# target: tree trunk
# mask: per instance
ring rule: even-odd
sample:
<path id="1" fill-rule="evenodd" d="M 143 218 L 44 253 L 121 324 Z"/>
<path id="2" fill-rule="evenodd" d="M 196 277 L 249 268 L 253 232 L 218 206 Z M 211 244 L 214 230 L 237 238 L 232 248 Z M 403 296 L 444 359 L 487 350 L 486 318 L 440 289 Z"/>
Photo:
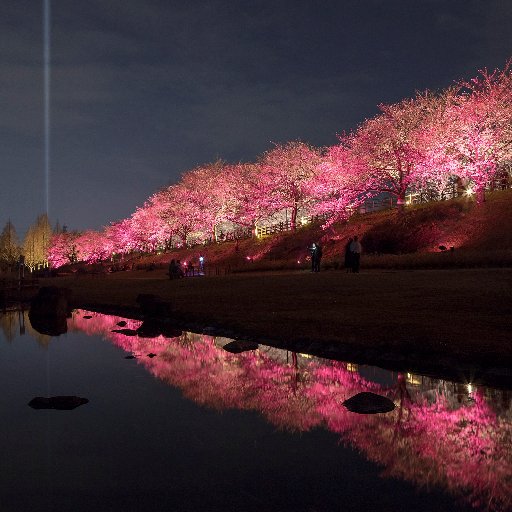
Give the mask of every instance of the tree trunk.
<path id="1" fill-rule="evenodd" d="M 398 194 L 397 199 L 397 211 L 398 215 L 403 215 L 405 210 L 405 191 L 402 191 Z"/>
<path id="2" fill-rule="evenodd" d="M 481 204 L 485 202 L 485 189 L 484 185 L 478 185 L 475 191 L 476 197 L 476 202 L 477 204 Z"/>
<path id="3" fill-rule="evenodd" d="M 295 231 L 296 229 L 297 208 L 297 206 L 293 206 L 291 210 L 290 227 L 292 231 Z"/>

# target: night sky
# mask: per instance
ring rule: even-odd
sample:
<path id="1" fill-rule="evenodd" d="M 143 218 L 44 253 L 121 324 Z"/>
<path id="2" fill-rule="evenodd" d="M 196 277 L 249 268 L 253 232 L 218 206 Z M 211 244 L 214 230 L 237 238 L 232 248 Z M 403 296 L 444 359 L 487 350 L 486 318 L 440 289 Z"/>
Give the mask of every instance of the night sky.
<path id="1" fill-rule="evenodd" d="M 485 0 L 321 0 L 223 1 L 125 0 L 51 0 L 51 139 L 50 218 L 73 229 L 97 228 L 130 215 L 153 191 L 178 180 L 182 172 L 218 158 L 230 161 L 251 161 L 274 143 L 300 139 L 317 146 L 334 145 L 337 133 L 356 127 L 363 119 L 374 115 L 380 102 L 393 102 L 414 94 L 415 90 L 444 88 L 460 78 L 474 76 L 478 69 L 501 67 L 512 54 L 512 2 Z M 20 236 L 45 208 L 43 73 L 43 2 L 38 0 L 2 0 L 0 7 L 0 230 L 10 217 Z"/>

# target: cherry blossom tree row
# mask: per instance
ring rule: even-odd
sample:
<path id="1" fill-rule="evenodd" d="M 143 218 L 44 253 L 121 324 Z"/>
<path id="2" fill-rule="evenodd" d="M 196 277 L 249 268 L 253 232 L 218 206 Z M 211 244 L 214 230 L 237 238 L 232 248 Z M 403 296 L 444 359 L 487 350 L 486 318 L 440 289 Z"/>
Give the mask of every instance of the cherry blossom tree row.
<path id="1" fill-rule="evenodd" d="M 485 201 L 485 189 L 499 174 L 504 163 L 512 160 L 512 73 L 509 61 L 503 70 L 481 71 L 474 79 L 459 82 L 440 92 L 417 92 L 415 96 L 390 105 L 380 104 L 378 115 L 364 121 L 353 131 L 340 135 L 338 143 L 331 147 L 317 148 L 300 141 L 277 144 L 251 163 L 216 162 L 202 165 L 183 173 L 180 181 L 156 192 L 127 219 L 112 223 L 100 232 L 64 233 L 54 235 L 48 257 L 54 268 L 71 261 L 95 262 L 133 251 L 152 251 L 216 238 L 225 227 L 254 229 L 257 225 L 285 215 L 293 231 L 299 224 L 299 216 L 323 214 L 327 219 L 325 225 L 349 218 L 366 199 L 384 194 L 395 197 L 399 213 L 403 211 L 407 193 L 428 193 L 430 197 L 439 197 L 451 182 L 463 183 L 469 192 L 474 191 L 478 203 Z"/>

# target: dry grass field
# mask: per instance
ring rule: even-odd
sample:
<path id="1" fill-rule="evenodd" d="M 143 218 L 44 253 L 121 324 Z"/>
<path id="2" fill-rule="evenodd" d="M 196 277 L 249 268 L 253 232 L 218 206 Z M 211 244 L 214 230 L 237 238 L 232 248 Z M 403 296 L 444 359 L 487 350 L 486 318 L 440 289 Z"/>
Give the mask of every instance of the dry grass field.
<path id="1" fill-rule="evenodd" d="M 171 301 L 176 321 L 201 328 L 214 327 L 232 334 L 280 344 L 301 351 L 305 347 L 345 352 L 349 354 L 372 354 L 377 358 L 427 360 L 441 364 L 458 361 L 487 366 L 512 367 L 512 269 L 457 269 L 459 270 L 368 271 L 357 274 L 348 274 L 342 271 L 329 271 L 313 274 L 305 271 L 234 274 L 216 277 L 190 277 L 179 280 L 168 280 L 164 270 L 125 272 L 99 277 L 63 277 L 50 279 L 45 283 L 70 288 L 73 293 L 73 304 L 77 307 L 87 307 L 105 311 L 118 311 L 133 314 L 136 310 L 136 298 L 139 293 L 153 293 Z"/>

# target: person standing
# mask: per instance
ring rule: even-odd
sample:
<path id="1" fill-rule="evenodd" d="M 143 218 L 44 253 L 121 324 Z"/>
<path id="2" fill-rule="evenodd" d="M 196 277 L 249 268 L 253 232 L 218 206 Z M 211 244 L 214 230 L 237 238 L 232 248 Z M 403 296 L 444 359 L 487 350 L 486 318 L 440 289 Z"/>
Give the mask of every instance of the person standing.
<path id="1" fill-rule="evenodd" d="M 172 259 L 169 265 L 168 271 L 169 279 L 173 279 L 177 277 L 176 274 L 176 264 L 174 259 Z"/>
<path id="2" fill-rule="evenodd" d="M 350 249 L 352 264 L 352 273 L 359 273 L 360 263 L 360 258 L 362 250 L 362 246 L 358 239 L 356 235 L 350 245 Z"/>
<path id="3" fill-rule="evenodd" d="M 350 237 L 344 248 L 344 266 L 346 270 L 347 274 L 348 273 L 352 271 L 352 255 L 351 250 L 350 248 L 354 238 Z"/>
<path id="4" fill-rule="evenodd" d="M 314 270 L 315 272 L 319 272 L 320 270 L 320 266 L 322 255 L 322 249 L 321 245 L 317 242 L 316 244 L 316 248 L 315 253 L 316 251 L 315 263 Z"/>
<path id="5" fill-rule="evenodd" d="M 311 272 L 315 272 L 316 264 L 317 250 L 316 243 L 313 242 L 312 245 L 309 250 L 310 250 L 311 256 Z"/>

